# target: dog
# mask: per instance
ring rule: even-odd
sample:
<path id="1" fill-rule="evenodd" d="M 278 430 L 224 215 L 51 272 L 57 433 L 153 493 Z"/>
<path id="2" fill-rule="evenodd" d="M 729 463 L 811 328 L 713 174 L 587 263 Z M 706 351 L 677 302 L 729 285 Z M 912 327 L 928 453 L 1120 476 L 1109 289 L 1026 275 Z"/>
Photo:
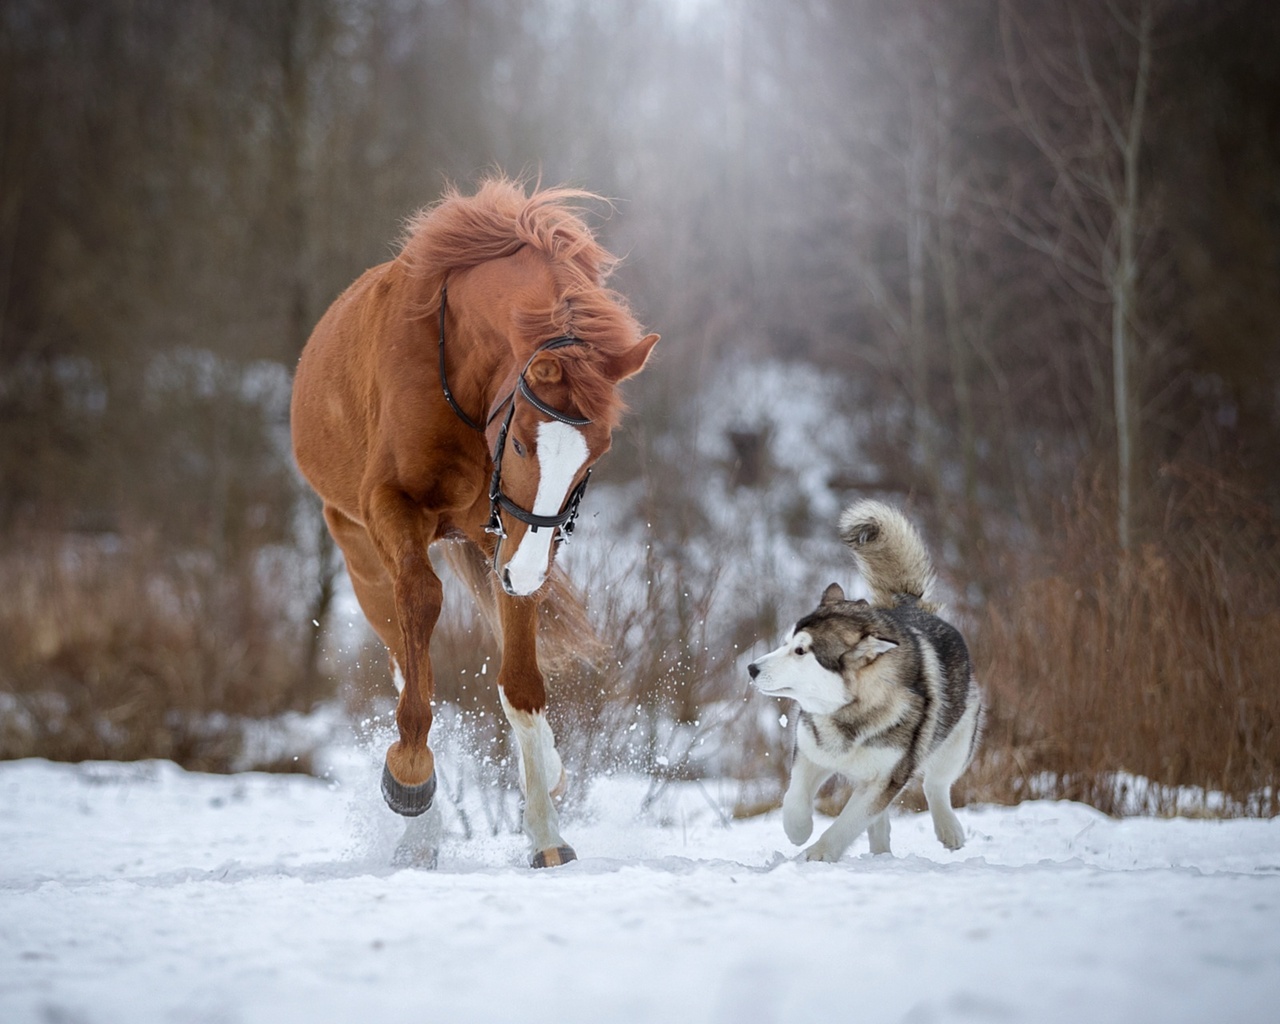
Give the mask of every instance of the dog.
<path id="1" fill-rule="evenodd" d="M 949 799 L 952 786 L 972 760 L 979 738 L 983 704 L 964 639 L 929 598 L 936 577 L 926 548 L 916 529 L 900 512 L 883 503 L 866 500 L 849 505 L 838 520 L 839 536 L 854 554 L 860 574 L 872 593 L 872 600 L 848 600 L 837 582 L 827 587 L 816 610 L 797 621 L 785 644 L 747 666 L 751 682 L 763 694 L 793 699 L 799 706 L 792 771 L 783 803 L 783 825 L 788 838 L 797 845 L 807 842 L 813 830 L 813 802 L 822 783 L 835 772 L 844 775 L 854 792 L 832 825 L 803 853 L 807 860 L 836 862 L 860 834 L 867 829 L 872 854 L 890 853 L 889 807 L 912 779 L 920 775 L 937 837 L 950 851 L 963 847 L 965 835 Z"/>

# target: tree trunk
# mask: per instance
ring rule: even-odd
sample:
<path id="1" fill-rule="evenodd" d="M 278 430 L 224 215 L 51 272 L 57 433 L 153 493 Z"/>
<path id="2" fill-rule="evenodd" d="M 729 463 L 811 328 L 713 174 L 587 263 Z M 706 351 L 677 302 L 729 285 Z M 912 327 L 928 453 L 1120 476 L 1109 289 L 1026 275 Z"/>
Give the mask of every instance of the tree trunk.
<path id="1" fill-rule="evenodd" d="M 1139 160 L 1144 116 L 1150 76 L 1151 14 L 1150 4 L 1143 4 L 1137 29 L 1138 61 L 1131 111 L 1122 147 L 1123 165 L 1123 194 L 1117 211 L 1118 257 L 1112 276 L 1112 344 L 1117 452 L 1118 491 L 1117 530 L 1121 551 L 1128 551 L 1132 545 L 1137 453 L 1138 412 L 1133 392 L 1130 372 L 1134 346 L 1133 325 L 1136 308 L 1137 282 L 1136 238 L 1139 196 Z"/>

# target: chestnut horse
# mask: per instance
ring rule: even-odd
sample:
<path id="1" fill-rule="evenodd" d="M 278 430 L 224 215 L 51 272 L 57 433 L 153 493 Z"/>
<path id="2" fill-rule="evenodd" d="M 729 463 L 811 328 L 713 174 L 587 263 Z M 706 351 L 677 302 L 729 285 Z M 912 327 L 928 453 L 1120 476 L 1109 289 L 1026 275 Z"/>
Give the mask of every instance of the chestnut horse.
<path id="1" fill-rule="evenodd" d="M 399 697 L 396 716 L 399 737 L 386 752 L 382 793 L 391 809 L 411 819 L 431 808 L 436 786 L 434 759 L 428 741 L 434 684 L 428 646 L 441 609 L 442 585 L 428 557 L 429 545 L 456 540 L 465 547 L 453 564 L 489 566 L 470 580 L 481 601 L 495 602 L 503 650 L 497 680 L 501 704 L 518 741 L 525 822 L 534 867 L 556 865 L 576 858 L 560 834 L 553 796 L 564 776 L 546 715 L 547 695 L 535 645 L 540 603 L 548 603 L 551 623 L 586 622 L 553 562 L 559 542 L 570 532 L 591 466 L 609 447 L 623 408 L 617 385 L 642 370 L 658 337 L 642 334 L 624 299 L 603 286 L 617 261 L 596 241 L 573 202 L 598 198 L 569 188 L 533 191 L 500 177 L 485 180 L 472 197 L 451 190 L 412 221 L 397 258 L 367 271 L 334 302 L 315 328 L 300 358 L 293 389 L 291 423 L 296 464 L 322 500 L 327 527 L 341 550 L 361 609 L 390 652 Z"/>

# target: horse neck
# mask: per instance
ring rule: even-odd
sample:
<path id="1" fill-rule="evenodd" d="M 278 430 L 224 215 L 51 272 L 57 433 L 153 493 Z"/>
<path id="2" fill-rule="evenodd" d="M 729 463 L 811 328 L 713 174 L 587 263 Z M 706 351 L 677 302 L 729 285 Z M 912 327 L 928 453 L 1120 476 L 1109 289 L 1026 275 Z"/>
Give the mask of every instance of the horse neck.
<path id="1" fill-rule="evenodd" d="M 479 410 L 482 417 L 487 417 L 494 404 L 514 389 L 517 375 L 536 347 L 525 343 L 512 347 L 510 331 L 518 304 L 529 299 L 529 292 L 542 287 L 529 282 L 551 283 L 549 276 L 545 277 L 545 260 L 540 266 L 532 253 L 522 250 L 516 254 L 471 268 L 464 287 L 450 285 L 448 307 L 453 311 L 457 330 L 449 333 L 446 344 L 450 386 L 456 395 L 469 395 L 473 404 L 466 406 L 474 416 L 483 396 L 484 408 Z"/>
<path id="2" fill-rule="evenodd" d="M 517 375 L 527 356 L 514 351 L 506 333 L 498 326 L 510 312 L 500 312 L 495 316 L 492 310 L 481 312 L 463 307 L 456 307 L 450 295 L 450 310 L 458 310 L 454 324 L 447 328 L 445 346 L 449 386 L 464 409 L 478 422 L 484 424 L 495 404 L 515 389 Z"/>

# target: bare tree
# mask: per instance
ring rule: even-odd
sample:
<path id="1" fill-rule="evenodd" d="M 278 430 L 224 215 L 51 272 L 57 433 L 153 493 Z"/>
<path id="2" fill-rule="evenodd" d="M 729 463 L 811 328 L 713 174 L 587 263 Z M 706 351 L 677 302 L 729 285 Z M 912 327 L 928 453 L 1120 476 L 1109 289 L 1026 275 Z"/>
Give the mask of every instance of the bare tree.
<path id="1" fill-rule="evenodd" d="M 1008 88 L 1007 111 L 1014 125 L 1028 138 L 1050 168 L 1046 203 L 1034 203 L 1012 194 L 1005 221 L 1014 234 L 1049 259 L 1087 304 L 1102 304 L 1109 309 L 1106 335 L 1111 358 L 1112 410 L 1116 451 L 1117 537 L 1122 551 L 1132 546 L 1141 433 L 1141 382 L 1134 381 L 1142 319 L 1139 299 L 1143 272 L 1143 246 L 1160 228 L 1157 210 L 1143 186 L 1141 160 L 1148 131 L 1156 0 L 1138 0 L 1125 6 L 1115 0 L 1065 7 L 1057 20 L 1038 8 L 1033 22 L 1010 0 L 1002 0 L 1000 21 Z"/>

